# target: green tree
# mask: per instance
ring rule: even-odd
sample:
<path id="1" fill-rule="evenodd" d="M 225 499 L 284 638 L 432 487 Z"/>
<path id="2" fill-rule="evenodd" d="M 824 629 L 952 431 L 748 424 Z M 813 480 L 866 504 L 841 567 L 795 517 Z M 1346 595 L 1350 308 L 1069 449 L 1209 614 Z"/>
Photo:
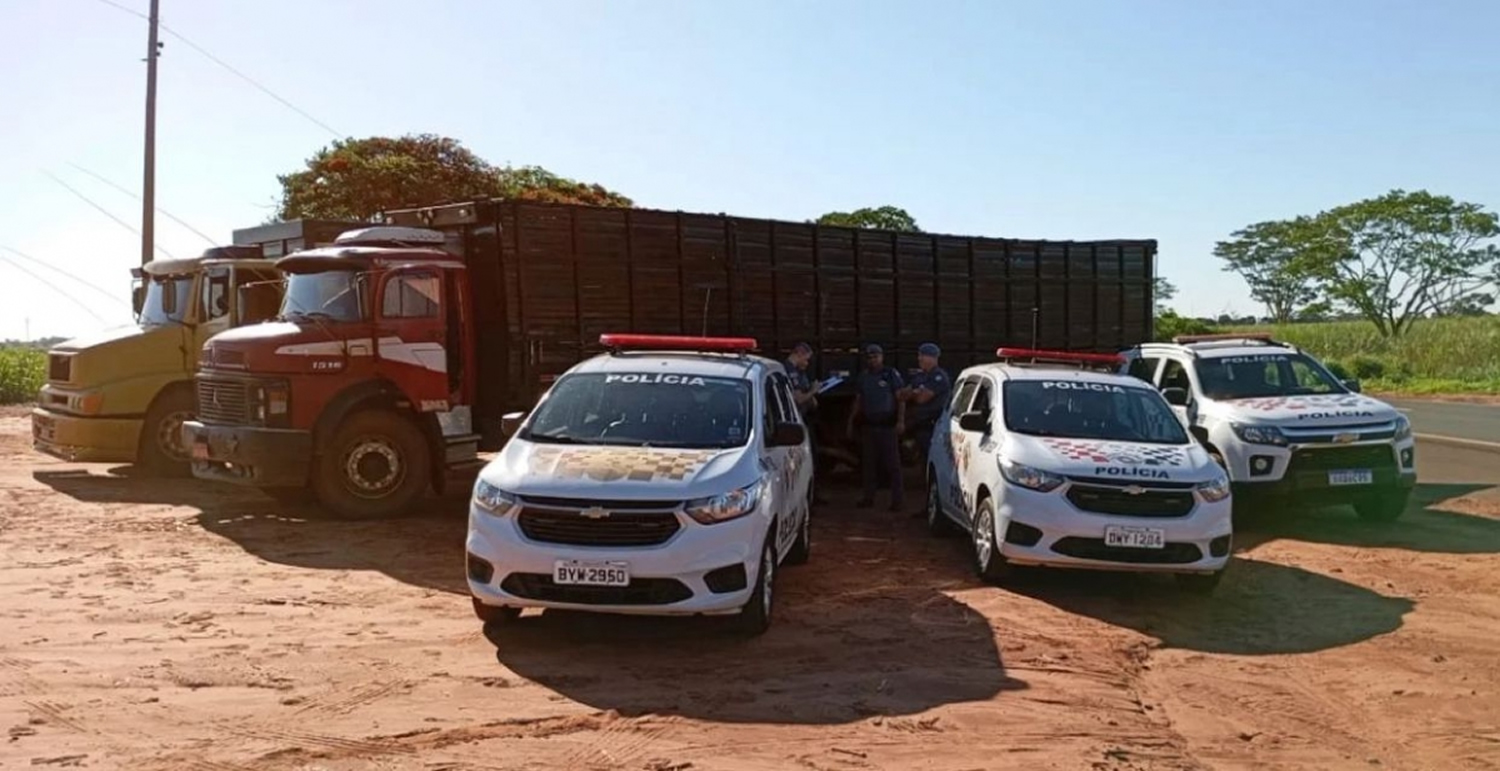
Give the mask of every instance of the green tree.
<path id="1" fill-rule="evenodd" d="M 815 220 L 816 224 L 873 229 L 915 232 L 922 232 L 914 219 L 905 209 L 888 205 L 875 208 L 863 208 L 848 212 L 829 212 Z"/>
<path id="2" fill-rule="evenodd" d="M 1304 259 L 1318 240 L 1318 231 L 1311 218 L 1302 217 L 1288 221 L 1270 221 L 1257 223 L 1232 233 L 1230 239 L 1216 244 L 1213 254 L 1225 262 L 1225 270 L 1238 273 L 1248 284 L 1251 296 L 1266 307 L 1268 315 L 1278 324 L 1288 323 L 1302 315 L 1321 296 L 1313 273 L 1305 264 Z"/>
<path id="3" fill-rule="evenodd" d="M 1158 276 L 1153 279 L 1153 292 L 1155 307 L 1155 314 L 1159 317 L 1170 310 L 1166 304 L 1176 296 L 1178 291 L 1174 284 L 1164 277 Z"/>
<path id="4" fill-rule="evenodd" d="M 1492 281 L 1500 257 L 1500 249 L 1491 241 L 1500 235 L 1500 217 L 1475 203 L 1467 203 L 1421 191 L 1394 190 L 1384 195 L 1335 208 L 1318 215 L 1310 247 L 1299 263 L 1324 284 L 1331 299 L 1343 303 L 1373 323 L 1384 337 L 1400 337 L 1418 318 L 1468 304 L 1475 293 Z"/>
<path id="5" fill-rule="evenodd" d="M 553 202 L 630 206 L 631 200 L 601 187 L 561 177 L 538 167 L 495 168 L 453 139 L 429 134 L 338 140 L 305 161 L 305 168 L 277 177 L 283 192 L 277 214 L 279 218 L 366 219 L 379 212 L 390 209 L 496 197 Z"/>

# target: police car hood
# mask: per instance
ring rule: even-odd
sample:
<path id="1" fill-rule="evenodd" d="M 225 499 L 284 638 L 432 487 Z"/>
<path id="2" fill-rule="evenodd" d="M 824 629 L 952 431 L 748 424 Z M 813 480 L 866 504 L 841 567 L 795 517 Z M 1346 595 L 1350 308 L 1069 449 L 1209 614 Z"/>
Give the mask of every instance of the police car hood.
<path id="1" fill-rule="evenodd" d="M 1222 473 L 1199 444 L 1170 445 L 1010 434 L 1003 456 L 1017 462 L 1061 476 L 1141 481 L 1202 482 L 1218 478 Z"/>
<path id="2" fill-rule="evenodd" d="M 484 481 L 520 496 L 588 499 L 682 501 L 717 495 L 755 482 L 760 476 L 758 466 L 747 452 L 747 446 L 727 449 L 690 449 L 548 444 L 533 443 L 516 437 L 483 472 Z"/>
<path id="3" fill-rule="evenodd" d="M 1328 427 L 1365 423 L 1378 423 L 1394 421 L 1400 413 L 1389 405 L 1360 393 L 1330 394 L 1238 399 L 1213 402 L 1205 409 L 1216 417 L 1234 422 L 1282 426 L 1290 428 L 1305 427 L 1309 428 Z"/>

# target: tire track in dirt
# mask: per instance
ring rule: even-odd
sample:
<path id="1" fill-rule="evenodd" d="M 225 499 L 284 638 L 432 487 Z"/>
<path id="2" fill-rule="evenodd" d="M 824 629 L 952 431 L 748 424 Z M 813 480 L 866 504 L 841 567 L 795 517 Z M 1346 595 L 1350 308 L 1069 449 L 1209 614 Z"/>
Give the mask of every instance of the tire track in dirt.
<path id="1" fill-rule="evenodd" d="M 399 692 L 406 692 L 417 685 L 416 681 L 404 679 L 395 679 L 383 682 L 378 682 L 347 689 L 334 689 L 330 692 L 312 699 L 309 703 L 297 710 L 295 714 L 326 714 L 343 715 L 352 712 L 361 707 L 375 704 Z"/>
<path id="2" fill-rule="evenodd" d="M 606 713 L 604 730 L 595 730 L 591 739 L 582 746 L 576 748 L 564 757 L 561 765 L 566 768 L 601 765 L 607 768 L 618 768 L 641 758 L 651 746 L 667 732 L 667 726 L 652 724 L 643 719 L 623 719 L 616 713 Z"/>

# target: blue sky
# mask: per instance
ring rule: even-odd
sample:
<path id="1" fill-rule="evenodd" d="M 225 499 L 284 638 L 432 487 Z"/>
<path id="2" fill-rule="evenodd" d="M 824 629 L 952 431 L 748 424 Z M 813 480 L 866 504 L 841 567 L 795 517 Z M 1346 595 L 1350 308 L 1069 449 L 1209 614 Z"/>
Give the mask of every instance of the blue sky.
<path id="1" fill-rule="evenodd" d="M 1012 237 L 1067 238 L 1150 237 L 1161 241 L 1161 272 L 1183 289 L 1174 305 L 1197 316 L 1255 309 L 1240 279 L 1221 271 L 1210 249 L 1232 230 L 1258 220 L 1300 214 L 1400 188 L 1423 188 L 1500 208 L 1500 46 L 1500 3 L 1372 0 L 932 2 L 659 0 L 523 3 L 475 0 L 162 0 L 163 22 L 345 136 L 431 132 L 454 136 L 493 163 L 536 164 L 621 191 L 646 206 L 803 220 L 830 210 L 891 203 L 907 208 L 927 230 Z M 8 0 L 0 5 L 0 74 L 8 110 L 0 132 L 0 242 L 109 289 L 117 300 L 19 260 L 72 295 L 70 300 L 0 258 L 0 337 L 75 333 L 128 319 L 128 269 L 138 262 L 138 238 L 45 176 L 49 171 L 133 225 L 140 203 L 76 169 L 74 163 L 135 192 L 140 186 L 145 21 L 96 0 Z M 159 82 L 158 205 L 216 239 L 266 218 L 278 194 L 277 178 L 335 137 L 167 34 Z M 205 246 L 194 233 L 158 215 L 158 244 L 182 256 Z M 113 0 L 144 12 L 148 0 Z"/>

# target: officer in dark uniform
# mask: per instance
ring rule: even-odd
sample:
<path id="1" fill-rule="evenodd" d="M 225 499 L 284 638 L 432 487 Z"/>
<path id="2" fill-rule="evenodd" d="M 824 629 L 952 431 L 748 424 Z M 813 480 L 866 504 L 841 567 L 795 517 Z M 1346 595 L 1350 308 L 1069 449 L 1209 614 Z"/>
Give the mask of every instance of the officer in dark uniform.
<path id="1" fill-rule="evenodd" d="M 935 343 L 923 343 L 918 349 L 920 370 L 909 379 L 907 387 L 901 390 L 900 397 L 908 404 L 906 414 L 908 423 L 904 435 L 913 439 L 925 470 L 932 437 L 936 423 L 942 412 L 951 392 L 951 380 L 947 372 L 938 365 L 940 350 Z"/>
<path id="2" fill-rule="evenodd" d="M 883 471 L 889 476 L 891 492 L 891 511 L 902 509 L 904 488 L 899 453 L 899 434 L 904 424 L 906 404 L 898 395 L 905 386 L 899 373 L 884 365 L 883 350 L 878 344 L 869 344 L 865 350 L 866 367 L 855 379 L 855 400 L 848 420 L 851 438 L 857 425 L 863 427 L 861 461 L 863 481 L 863 495 L 858 504 L 862 509 L 873 506 L 878 473 Z"/>
<path id="3" fill-rule="evenodd" d="M 814 476 L 814 486 L 813 499 L 815 503 L 823 503 L 822 498 L 817 489 L 817 457 L 820 444 L 816 429 L 817 391 L 821 383 L 811 379 L 808 370 L 813 351 L 809 344 L 801 342 L 794 347 L 785 365 L 794 400 L 806 429 L 809 440 Z"/>

